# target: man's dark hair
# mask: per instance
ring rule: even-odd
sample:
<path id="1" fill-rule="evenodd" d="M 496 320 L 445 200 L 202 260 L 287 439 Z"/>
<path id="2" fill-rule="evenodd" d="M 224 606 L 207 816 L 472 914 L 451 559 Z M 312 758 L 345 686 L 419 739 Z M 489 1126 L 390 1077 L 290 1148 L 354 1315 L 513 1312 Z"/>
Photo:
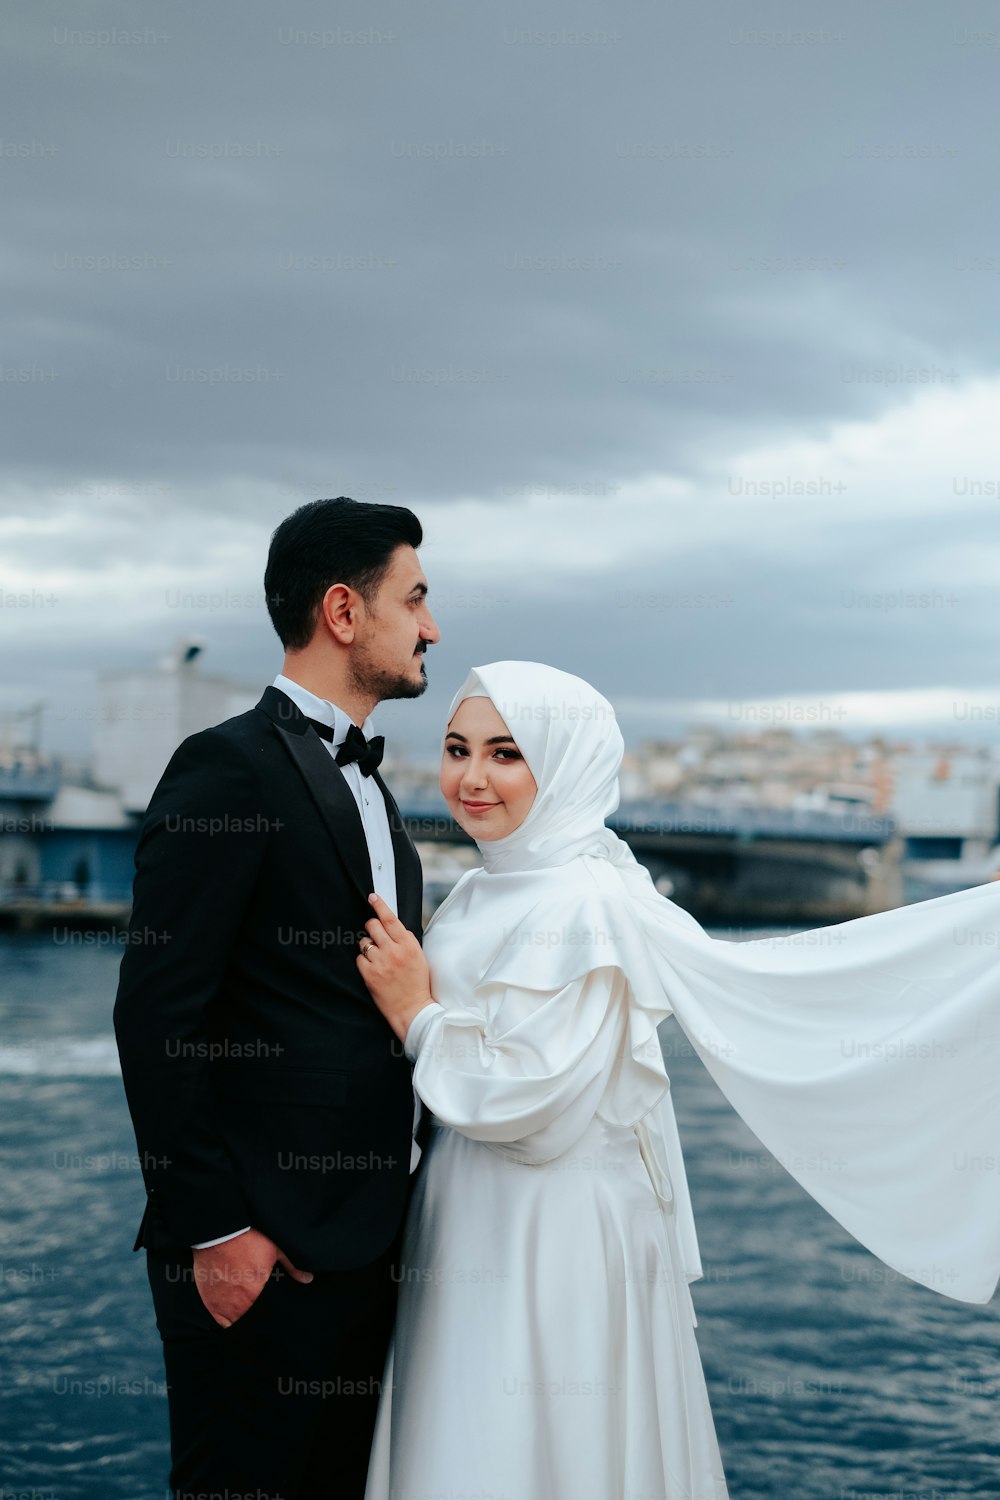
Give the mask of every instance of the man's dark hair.
<path id="1" fill-rule="evenodd" d="M 344 496 L 308 502 L 286 517 L 272 534 L 264 582 L 267 607 L 276 632 L 287 651 L 304 649 L 312 638 L 323 596 L 332 585 L 340 582 L 355 589 L 370 609 L 396 549 L 401 545 L 420 547 L 423 532 L 417 517 L 405 507 L 359 502 Z"/>

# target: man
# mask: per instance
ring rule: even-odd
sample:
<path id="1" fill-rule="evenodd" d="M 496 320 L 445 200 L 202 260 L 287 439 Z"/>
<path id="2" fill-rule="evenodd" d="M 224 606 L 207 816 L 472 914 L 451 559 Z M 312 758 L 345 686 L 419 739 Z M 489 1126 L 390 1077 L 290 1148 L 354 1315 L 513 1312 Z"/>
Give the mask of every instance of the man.
<path id="1" fill-rule="evenodd" d="M 418 857 L 377 769 L 382 741 L 369 741 L 369 713 L 381 699 L 417 697 L 426 689 L 423 653 L 441 637 L 427 606 L 427 583 L 417 557 L 422 527 L 409 510 L 337 498 L 302 506 L 272 536 L 265 578 L 269 614 L 286 651 L 283 669 L 255 709 L 187 739 L 173 756 L 147 810 L 138 847 L 131 932 L 121 969 L 114 1024 L 148 1199 L 135 1248 L 145 1247 L 169 1390 L 173 1484 L 178 1498 L 214 1493 L 280 1500 L 363 1496 L 369 1445 L 394 1303 L 392 1264 L 408 1194 L 414 1105 L 409 1063 L 361 982 L 356 962 L 375 891 L 419 934 L 422 890 Z"/>

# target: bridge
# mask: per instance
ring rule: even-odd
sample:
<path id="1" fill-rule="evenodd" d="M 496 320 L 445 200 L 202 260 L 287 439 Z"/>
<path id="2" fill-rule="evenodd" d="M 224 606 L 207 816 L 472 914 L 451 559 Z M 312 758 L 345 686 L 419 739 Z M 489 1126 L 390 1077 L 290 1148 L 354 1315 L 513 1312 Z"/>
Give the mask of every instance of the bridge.
<path id="1" fill-rule="evenodd" d="M 703 922 L 805 924 L 845 920 L 903 904 L 902 839 L 893 820 L 846 807 L 843 811 L 649 801 L 624 802 L 607 823 L 629 846 L 661 889 Z M 460 845 L 472 843 L 437 800 L 408 798 L 400 809 L 412 837 L 423 843 Z"/>

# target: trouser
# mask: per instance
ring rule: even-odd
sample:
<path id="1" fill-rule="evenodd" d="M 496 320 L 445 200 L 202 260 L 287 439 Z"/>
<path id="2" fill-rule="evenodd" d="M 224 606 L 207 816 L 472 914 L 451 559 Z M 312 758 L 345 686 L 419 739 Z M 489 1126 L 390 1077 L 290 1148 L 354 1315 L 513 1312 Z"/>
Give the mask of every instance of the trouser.
<path id="1" fill-rule="evenodd" d="M 277 1265 L 251 1308 L 227 1330 L 216 1323 L 204 1306 L 193 1277 L 191 1252 L 147 1251 L 147 1266 L 166 1367 L 171 1437 L 171 1483 L 177 1500 L 352 1500 L 363 1500 L 371 1440 L 395 1304 L 398 1239 L 375 1263 L 346 1272 L 317 1272 L 312 1283 L 302 1285 Z"/>

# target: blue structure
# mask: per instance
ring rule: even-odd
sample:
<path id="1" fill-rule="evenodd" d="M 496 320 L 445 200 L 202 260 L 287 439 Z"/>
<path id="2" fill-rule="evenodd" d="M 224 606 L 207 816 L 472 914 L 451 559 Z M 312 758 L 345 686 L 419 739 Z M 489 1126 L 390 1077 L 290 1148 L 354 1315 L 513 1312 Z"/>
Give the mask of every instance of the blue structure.
<path id="1" fill-rule="evenodd" d="M 124 813 L 115 792 L 65 783 L 59 762 L 45 762 L 27 755 L 0 768 L 0 911 L 26 912 L 30 908 L 65 911 L 83 908 L 95 915 L 114 915 L 110 908 L 128 907 L 139 820 Z"/>

